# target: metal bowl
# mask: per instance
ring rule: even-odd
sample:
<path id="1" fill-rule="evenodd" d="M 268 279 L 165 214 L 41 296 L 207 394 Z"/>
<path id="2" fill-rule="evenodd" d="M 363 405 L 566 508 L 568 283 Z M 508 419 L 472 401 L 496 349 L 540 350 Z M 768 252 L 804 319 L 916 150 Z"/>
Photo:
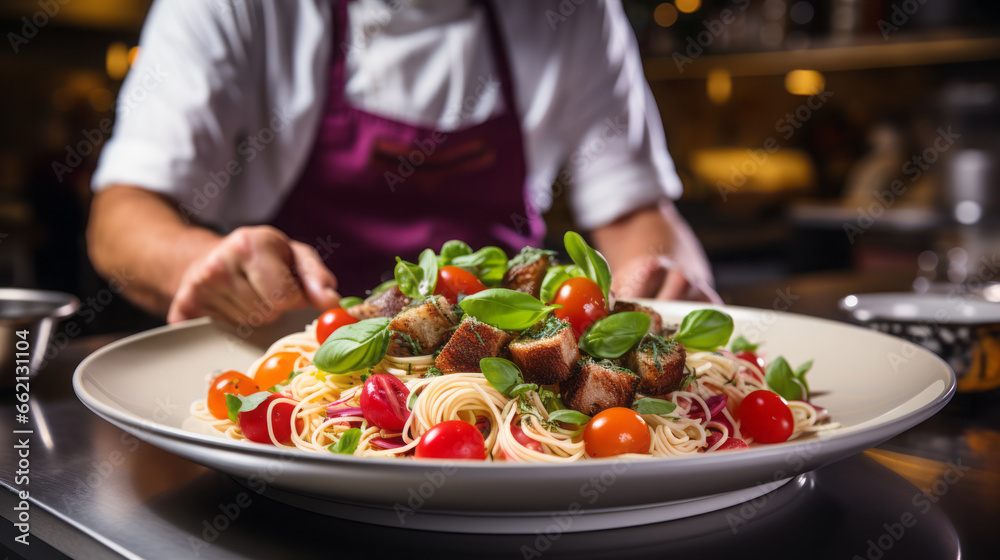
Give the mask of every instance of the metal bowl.
<path id="1" fill-rule="evenodd" d="M 80 302 L 74 295 L 60 292 L 10 288 L 0 288 L 0 388 L 13 387 L 17 377 L 23 377 L 26 370 L 28 378 L 36 374 L 44 358 L 52 331 L 58 320 L 67 317 L 78 310 Z M 27 370 L 18 368 L 27 366 Z"/>
<path id="2" fill-rule="evenodd" d="M 949 363 L 958 376 L 958 391 L 980 391 L 1000 387 L 1000 303 L 988 301 L 977 294 L 967 292 L 952 291 L 945 293 L 879 293 L 850 295 L 840 300 L 839 306 L 855 322 L 883 332 L 901 337 L 928 349 Z M 896 356 L 898 364 L 905 368 L 905 356 Z"/>

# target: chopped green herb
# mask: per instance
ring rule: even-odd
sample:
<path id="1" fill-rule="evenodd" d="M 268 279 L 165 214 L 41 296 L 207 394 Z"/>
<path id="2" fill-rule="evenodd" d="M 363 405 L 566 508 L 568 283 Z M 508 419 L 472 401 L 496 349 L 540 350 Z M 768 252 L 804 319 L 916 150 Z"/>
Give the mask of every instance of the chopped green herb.
<path id="1" fill-rule="evenodd" d="M 340 438 L 334 443 L 328 446 L 328 450 L 333 453 L 340 454 L 353 455 L 357 449 L 361 438 L 362 432 L 359 428 L 351 428 L 341 434 Z"/>
<path id="2" fill-rule="evenodd" d="M 434 366 L 430 366 L 424 374 L 424 378 L 431 378 L 441 376 L 444 374 L 442 370 Z"/>

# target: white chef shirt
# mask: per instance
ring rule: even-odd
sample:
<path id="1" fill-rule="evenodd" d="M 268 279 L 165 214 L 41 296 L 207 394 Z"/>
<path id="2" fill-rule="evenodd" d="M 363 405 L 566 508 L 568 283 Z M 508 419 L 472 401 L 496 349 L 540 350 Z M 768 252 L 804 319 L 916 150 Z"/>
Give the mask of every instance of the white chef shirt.
<path id="1" fill-rule="evenodd" d="M 328 88 L 331 47 L 347 53 L 346 99 L 358 108 L 395 119 L 448 131 L 477 124 L 501 109 L 503 103 L 492 58 L 485 10 L 478 3 L 449 0 L 360 0 L 349 6 L 350 39 L 332 47 L 334 0 L 156 0 L 141 33 L 140 54 L 120 90 L 114 133 L 104 148 L 92 183 L 95 191 L 114 184 L 137 185 L 166 195 L 175 201 L 184 217 L 223 230 L 270 221 L 296 182 L 310 154 Z M 516 107 L 522 128 L 531 202 L 542 212 L 551 206 L 553 181 L 563 165 L 557 188 L 570 184 L 569 196 L 578 225 L 589 230 L 666 196 L 676 198 L 682 189 L 667 150 L 659 113 L 642 72 L 635 38 L 618 1 L 612 0 L 495 1 L 499 27 L 512 65 Z"/>

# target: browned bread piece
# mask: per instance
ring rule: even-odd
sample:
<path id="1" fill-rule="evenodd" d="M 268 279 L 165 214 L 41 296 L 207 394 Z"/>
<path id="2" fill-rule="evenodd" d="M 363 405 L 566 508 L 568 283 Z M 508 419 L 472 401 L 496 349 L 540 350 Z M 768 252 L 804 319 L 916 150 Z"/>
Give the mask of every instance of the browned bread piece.
<path id="1" fill-rule="evenodd" d="M 431 354 L 448 340 L 453 326 L 458 323 L 458 318 L 452 310 L 452 307 L 444 296 L 432 296 L 423 302 L 407 307 L 392 319 L 388 328 L 393 334 L 388 354 L 394 356 L 405 356 L 418 354 Z"/>
<path id="2" fill-rule="evenodd" d="M 529 294 L 535 297 L 539 297 L 544 276 L 552 263 L 551 252 L 529 247 L 525 247 L 520 253 L 508 262 L 509 266 L 502 280 L 501 287 Z"/>
<path id="3" fill-rule="evenodd" d="M 501 356 L 507 344 L 514 338 L 515 334 L 494 327 L 467 315 L 460 324 L 435 360 L 435 366 L 445 373 L 464 372 L 481 372 L 478 361 L 482 358 Z"/>
<path id="4" fill-rule="evenodd" d="M 568 407 L 591 416 L 609 408 L 618 407 L 631 408 L 640 382 L 639 377 L 632 371 L 618 366 L 607 360 L 581 359 L 580 373 L 560 384 L 562 399 Z"/>
<path id="5" fill-rule="evenodd" d="M 616 302 L 612 313 L 627 312 L 638 312 L 646 314 L 650 317 L 650 326 L 648 330 L 649 333 L 658 334 L 663 330 L 663 321 L 661 316 L 658 312 L 651 308 L 637 303 L 620 300 Z"/>
<path id="6" fill-rule="evenodd" d="M 577 341 L 570 324 L 551 316 L 526 331 L 519 337 L 510 343 L 508 347 L 513 362 L 521 369 L 525 382 L 543 385 L 552 384 L 564 381 L 574 374 L 580 357 Z"/>
<path id="7" fill-rule="evenodd" d="M 352 306 L 346 310 L 349 314 L 360 320 L 379 317 L 392 317 L 396 315 L 407 305 L 411 303 L 411 299 L 400 291 L 399 287 L 394 285 L 379 293 L 371 296 L 362 303 Z"/>
<path id="8" fill-rule="evenodd" d="M 683 345 L 654 334 L 646 334 L 638 344 L 625 355 L 627 367 L 637 373 L 640 378 L 639 391 L 649 396 L 663 395 L 679 389 L 683 380 L 686 355 L 686 351 Z"/>

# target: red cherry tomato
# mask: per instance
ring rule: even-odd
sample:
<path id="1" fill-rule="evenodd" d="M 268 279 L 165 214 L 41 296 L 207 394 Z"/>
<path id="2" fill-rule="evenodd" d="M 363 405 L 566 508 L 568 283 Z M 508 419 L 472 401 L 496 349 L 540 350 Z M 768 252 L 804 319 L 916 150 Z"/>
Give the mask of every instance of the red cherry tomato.
<path id="1" fill-rule="evenodd" d="M 513 436 L 518 443 L 527 448 L 537 452 L 541 452 L 543 451 L 541 443 L 529 437 L 519 425 L 511 425 L 511 431 Z"/>
<path id="2" fill-rule="evenodd" d="M 393 375 L 387 374 L 374 374 L 365 381 L 360 398 L 360 406 L 364 416 L 369 423 L 386 430 L 397 432 L 401 432 L 411 412 L 407 407 L 407 403 L 410 393 L 403 383 Z"/>
<path id="3" fill-rule="evenodd" d="M 256 373 L 253 379 L 258 386 L 266 390 L 286 380 L 293 371 L 294 366 L 299 357 L 298 353 L 281 351 L 274 354 L 265 360 Z"/>
<path id="4" fill-rule="evenodd" d="M 466 296 L 474 294 L 486 289 L 485 285 L 473 274 L 461 268 L 453 266 L 444 266 L 439 269 L 437 282 L 434 293 L 436 295 L 441 295 L 448 299 L 450 303 L 456 303 L 460 294 Z"/>
<path id="5" fill-rule="evenodd" d="M 559 287 L 552 303 L 564 306 L 553 312 L 556 317 L 571 323 L 575 335 L 579 338 L 587 327 L 595 321 L 608 315 L 606 298 L 597 283 L 585 277 L 575 277 L 567 280 Z"/>
<path id="6" fill-rule="evenodd" d="M 252 441 L 260 443 L 273 443 L 269 435 L 267 413 L 271 402 L 277 399 L 283 399 L 287 398 L 273 393 L 251 411 L 240 412 L 238 416 L 238 423 L 245 437 Z M 270 417 L 270 421 L 276 440 L 282 443 L 290 442 L 292 427 L 292 415 L 295 405 L 288 402 L 282 402 L 274 405 Z"/>
<path id="7" fill-rule="evenodd" d="M 757 442 L 766 443 L 777 443 L 786 441 L 792 435 L 794 427 L 794 419 L 791 411 L 782 397 L 770 391 L 764 390 L 757 390 L 746 396 L 739 406 L 738 412 L 741 423 L 741 431 L 753 437 Z"/>
<path id="8" fill-rule="evenodd" d="M 357 323 L 358 319 L 349 314 L 346 310 L 338 307 L 328 310 L 321 315 L 316 326 L 316 338 L 321 345 L 330 335 L 339 328 L 348 324 Z"/>
<path id="9" fill-rule="evenodd" d="M 586 451 L 590 457 L 608 457 L 628 453 L 648 453 L 651 445 L 651 438 L 647 422 L 636 412 L 630 409 L 621 407 L 615 407 L 603 411 L 594 416 L 586 426 L 583 435 Z"/>
<path id="10" fill-rule="evenodd" d="M 226 394 L 235 394 L 245 396 L 262 391 L 254 380 L 243 374 L 234 370 L 229 370 L 216 377 L 212 382 L 208 392 L 207 405 L 211 414 L 218 419 L 228 419 L 228 408 L 226 402 Z"/>
<path id="11" fill-rule="evenodd" d="M 752 363 L 757 364 L 761 369 L 765 369 L 765 364 L 763 359 L 758 356 L 753 352 L 747 351 L 742 351 L 735 354 L 735 356 L 739 359 L 745 360 Z"/>
<path id="12" fill-rule="evenodd" d="M 453 420 L 439 423 L 423 434 L 415 450 L 415 456 L 419 458 L 438 458 L 484 460 L 486 454 L 485 441 L 482 435 L 475 426 L 459 420 Z"/>

